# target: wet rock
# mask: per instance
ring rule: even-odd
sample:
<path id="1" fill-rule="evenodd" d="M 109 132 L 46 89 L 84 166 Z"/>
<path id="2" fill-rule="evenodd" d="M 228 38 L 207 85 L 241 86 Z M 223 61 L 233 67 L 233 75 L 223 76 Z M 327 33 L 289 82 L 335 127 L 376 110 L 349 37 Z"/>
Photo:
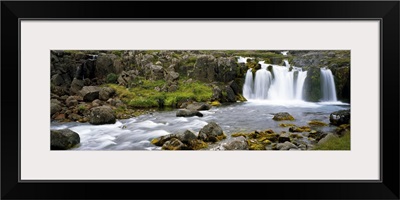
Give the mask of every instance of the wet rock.
<path id="1" fill-rule="evenodd" d="M 350 109 L 346 110 L 342 110 L 334 112 L 330 114 L 330 123 L 338 126 L 344 124 L 350 124 Z"/>
<path id="2" fill-rule="evenodd" d="M 294 120 L 294 117 L 289 114 L 290 113 L 285 112 L 282 112 L 274 114 L 273 120 L 279 121 L 288 120 Z"/>
<path id="3" fill-rule="evenodd" d="M 307 123 L 311 126 L 326 126 L 329 125 L 321 121 L 313 120 L 311 121 L 310 121 Z"/>
<path id="4" fill-rule="evenodd" d="M 50 149 L 53 150 L 66 150 L 71 148 L 75 146 L 80 143 L 80 137 L 76 132 L 72 131 L 69 129 L 63 129 L 61 130 L 52 130 L 50 131 L 51 137 L 51 142 Z"/>
<path id="5" fill-rule="evenodd" d="M 317 131 L 313 130 L 309 133 L 309 137 L 312 138 L 313 138 L 317 141 L 321 140 L 323 138 L 328 134 L 321 131 Z"/>
<path id="6" fill-rule="evenodd" d="M 210 122 L 200 130 L 198 137 L 200 139 L 206 142 L 216 142 L 226 138 L 221 127 L 217 124 L 214 122 Z"/>
<path id="7" fill-rule="evenodd" d="M 198 111 L 185 109 L 179 109 L 176 114 L 177 117 L 190 117 L 194 116 L 203 117 L 203 114 Z"/>
<path id="8" fill-rule="evenodd" d="M 95 125 L 106 124 L 114 124 L 116 121 L 113 111 L 110 107 L 106 106 L 99 106 L 101 107 L 96 107 L 91 109 L 90 112 L 90 117 L 89 121 L 90 123 Z"/>
<path id="9" fill-rule="evenodd" d="M 309 132 L 311 131 L 310 127 L 306 126 L 299 127 L 295 126 L 291 127 L 289 129 L 290 132 Z"/>
<path id="10" fill-rule="evenodd" d="M 248 150 L 249 148 L 248 144 L 245 137 L 241 136 L 239 137 L 237 137 L 229 139 L 229 140 L 222 144 L 222 149 L 227 150 Z"/>

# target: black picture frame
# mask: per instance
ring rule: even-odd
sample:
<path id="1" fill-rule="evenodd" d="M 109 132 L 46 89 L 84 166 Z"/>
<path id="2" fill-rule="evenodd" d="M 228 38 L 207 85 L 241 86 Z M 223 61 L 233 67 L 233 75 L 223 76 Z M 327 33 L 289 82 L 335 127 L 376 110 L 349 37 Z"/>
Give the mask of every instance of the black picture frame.
<path id="1" fill-rule="evenodd" d="M 121 1 L 117 2 L 97 1 L 73 1 L 69 2 L 43 1 L 1 1 L 1 74 L 1 131 L 1 199 L 8 199 L 173 199 L 315 199 L 399 199 L 399 60 L 399 1 L 280 1 L 257 1 L 249 2 L 237 1 L 201 2 L 187 1 L 161 2 L 151 1 L 144 2 L 134 1 Z M 144 19 L 148 20 L 158 19 L 207 20 L 223 19 L 228 20 L 232 19 L 241 20 L 251 19 L 256 20 L 279 19 L 310 19 L 314 20 L 327 19 L 343 20 L 356 19 L 381 19 L 381 123 L 382 136 L 381 141 L 382 150 L 381 159 L 381 181 L 332 182 L 316 181 L 157 181 L 122 182 L 72 181 L 48 182 L 19 182 L 19 142 L 18 133 L 20 129 L 18 121 L 21 110 L 19 103 L 20 99 L 19 86 L 20 80 L 14 77 L 19 77 L 19 19 Z M 231 7 L 240 8 L 236 10 L 226 9 Z M 149 189 L 155 192 L 149 193 L 145 192 Z"/>

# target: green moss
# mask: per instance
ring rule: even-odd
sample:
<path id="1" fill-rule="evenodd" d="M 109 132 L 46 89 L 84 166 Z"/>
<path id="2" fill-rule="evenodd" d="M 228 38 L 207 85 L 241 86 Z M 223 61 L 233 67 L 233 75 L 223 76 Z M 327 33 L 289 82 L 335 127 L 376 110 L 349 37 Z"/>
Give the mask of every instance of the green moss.
<path id="1" fill-rule="evenodd" d="M 107 75 L 106 80 L 107 83 L 116 83 L 118 78 L 118 76 L 116 74 L 112 73 L 111 73 Z"/>
<path id="2" fill-rule="evenodd" d="M 351 146 L 351 144 L 350 133 L 346 133 L 344 136 L 340 137 L 335 137 L 330 139 L 324 143 L 316 146 L 315 145 L 314 150 L 350 150 Z"/>
<path id="3" fill-rule="evenodd" d="M 240 137 L 241 136 L 248 137 L 249 134 L 247 133 L 234 133 L 230 136 L 235 137 Z"/>
<path id="4" fill-rule="evenodd" d="M 310 121 L 307 123 L 311 126 L 326 126 L 329 125 L 325 123 L 320 121 L 314 120 Z"/>
<path id="5" fill-rule="evenodd" d="M 278 125 L 281 127 L 290 127 L 295 126 L 297 125 L 293 124 L 282 123 Z"/>
<path id="6" fill-rule="evenodd" d="M 198 139 L 190 141 L 189 148 L 194 150 L 198 150 L 203 149 L 208 147 L 208 144 L 201 140 L 196 140 Z"/>
<path id="7" fill-rule="evenodd" d="M 165 84 L 165 80 L 152 81 L 148 80 L 138 79 L 132 84 L 134 87 L 127 88 L 114 84 L 107 84 L 107 86 L 114 88 L 118 97 L 126 104 L 131 107 L 137 108 L 160 107 L 176 107 L 178 102 L 189 100 L 194 100 L 200 102 L 206 102 L 210 100 L 212 96 L 212 88 L 204 83 L 196 81 L 189 83 L 183 83 L 184 79 L 178 81 L 179 86 L 178 90 L 174 92 L 157 92 L 154 88 L 162 88 Z"/>
<path id="8" fill-rule="evenodd" d="M 218 101 L 214 101 L 209 104 L 212 106 L 221 106 L 221 103 Z"/>
<path id="9" fill-rule="evenodd" d="M 87 107 L 84 105 L 80 105 L 78 106 L 78 110 L 81 114 L 82 113 L 87 110 Z"/>

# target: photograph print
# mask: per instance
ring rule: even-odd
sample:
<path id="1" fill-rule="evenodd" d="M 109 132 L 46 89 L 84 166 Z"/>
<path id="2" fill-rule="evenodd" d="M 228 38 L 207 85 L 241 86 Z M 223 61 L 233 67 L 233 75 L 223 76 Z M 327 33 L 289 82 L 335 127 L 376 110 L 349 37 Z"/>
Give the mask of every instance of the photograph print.
<path id="1" fill-rule="evenodd" d="M 50 150 L 70 150 L 74 151 L 91 150 L 139 150 L 143 151 L 188 150 L 216 151 L 225 150 L 247 151 L 252 150 L 270 151 L 289 150 L 293 151 L 338 150 L 351 150 L 350 105 L 350 50 L 292 50 L 51 50 L 50 55 Z"/>

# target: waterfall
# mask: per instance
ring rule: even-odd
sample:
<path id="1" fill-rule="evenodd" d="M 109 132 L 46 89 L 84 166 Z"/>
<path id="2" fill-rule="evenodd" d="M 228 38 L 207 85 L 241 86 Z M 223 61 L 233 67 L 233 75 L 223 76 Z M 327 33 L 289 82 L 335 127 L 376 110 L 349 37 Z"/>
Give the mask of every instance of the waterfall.
<path id="1" fill-rule="evenodd" d="M 252 69 L 249 69 L 246 74 L 245 81 L 243 88 L 243 96 L 247 99 L 252 99 L 253 95 L 252 97 L 253 91 L 253 76 Z"/>
<path id="2" fill-rule="evenodd" d="M 323 93 L 322 101 L 337 101 L 335 84 L 333 75 L 330 69 L 322 68 L 320 68 L 321 80 L 321 85 L 322 95 Z"/>
<path id="3" fill-rule="evenodd" d="M 285 61 L 285 66 L 273 65 L 265 64 L 264 61 L 260 61 L 261 69 L 257 70 L 254 79 L 250 68 L 248 71 L 245 78 L 245 82 L 243 88 L 243 94 L 246 99 L 269 100 L 279 101 L 302 100 L 302 97 L 304 82 L 308 73 L 297 67 L 291 66 L 286 59 Z M 268 69 L 267 71 L 268 66 L 272 66 L 272 74 Z M 297 79 L 294 75 L 295 71 L 297 74 Z"/>
<path id="4" fill-rule="evenodd" d="M 255 73 L 254 88 L 254 98 L 257 99 L 267 99 L 268 95 L 268 91 L 271 84 L 272 78 L 271 72 L 267 71 L 267 65 L 263 63 L 259 63 L 261 64 L 261 69 L 257 70 L 256 75 Z"/>

